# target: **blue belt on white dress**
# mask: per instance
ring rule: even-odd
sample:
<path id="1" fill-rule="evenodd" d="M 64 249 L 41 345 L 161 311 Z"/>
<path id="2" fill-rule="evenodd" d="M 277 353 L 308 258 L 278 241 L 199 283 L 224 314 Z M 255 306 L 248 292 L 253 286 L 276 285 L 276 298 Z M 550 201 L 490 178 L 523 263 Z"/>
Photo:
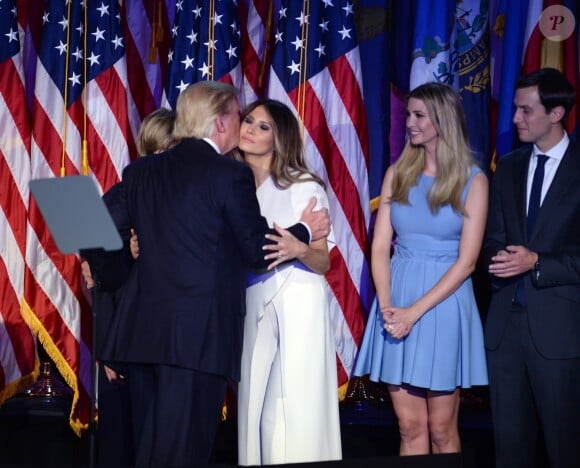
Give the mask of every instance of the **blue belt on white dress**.
<path id="1" fill-rule="evenodd" d="M 313 271 L 310 269 L 300 261 L 295 260 L 293 261 L 287 262 L 271 270 L 267 270 L 251 271 L 247 272 L 246 277 L 246 287 L 249 287 L 258 283 L 263 282 L 267 280 L 276 274 L 281 272 L 291 267 L 297 268 L 309 272 Z"/>

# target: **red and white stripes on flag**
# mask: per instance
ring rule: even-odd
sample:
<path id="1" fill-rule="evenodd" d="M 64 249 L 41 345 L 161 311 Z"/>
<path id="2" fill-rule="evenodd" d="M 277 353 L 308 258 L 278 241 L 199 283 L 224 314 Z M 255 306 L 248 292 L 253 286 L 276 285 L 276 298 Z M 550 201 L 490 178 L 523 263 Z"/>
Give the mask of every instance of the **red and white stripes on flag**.
<path id="1" fill-rule="evenodd" d="M 269 79 L 268 96 L 282 101 L 294 109 L 303 126 L 308 166 L 326 181 L 336 245 L 330 252 L 331 266 L 326 276 L 331 290 L 331 317 L 335 330 L 335 339 L 338 361 L 339 384 L 346 383 L 350 375 L 364 328 L 365 310 L 365 295 L 369 294 L 370 280 L 367 258 L 369 220 L 370 216 L 368 181 L 368 143 L 366 117 L 362 92 L 362 78 L 358 45 L 356 40 L 352 1 L 295 1 L 283 0 L 278 10 L 273 12 L 275 25 L 271 72 Z"/>
<path id="2" fill-rule="evenodd" d="M 5 118 L 1 118 L 0 133 L 0 238 L 0 404 L 25 386 L 31 383 L 35 369 L 36 355 L 35 340 L 29 328 L 21 316 L 20 305 L 24 292 L 26 233 L 30 170 L 30 130 L 25 95 L 21 48 L 22 29 L 17 21 L 15 0 L 3 2 L 0 18 L 0 108 L 5 109 Z"/>
<path id="3" fill-rule="evenodd" d="M 241 45 L 241 61 L 244 78 L 244 86 L 242 92 L 245 103 L 250 103 L 258 98 L 266 95 L 270 70 L 271 55 L 272 51 L 274 11 L 274 2 L 270 0 L 240 0 L 238 8 L 240 21 Z"/>
<path id="4" fill-rule="evenodd" d="M 128 84 L 124 39 L 118 0 L 88 1 L 86 13 L 81 2 L 63 2 L 59 0 L 47 0 L 43 14 L 42 29 L 32 36 L 41 39 L 34 44 L 38 53 L 32 110 L 31 178 L 39 178 L 81 174 L 92 175 L 99 188 L 104 191 L 119 180 L 122 170 L 135 152 L 135 135 L 141 120 L 127 90 Z M 81 284 L 79 259 L 74 255 L 64 255 L 59 252 L 34 202 L 30 199 L 29 222 L 26 243 L 26 261 L 29 267 L 25 280 L 25 316 L 74 394 L 70 418 L 72 428 L 78 432 L 87 425 L 90 416 L 91 362 L 91 320 L 90 305 Z"/>

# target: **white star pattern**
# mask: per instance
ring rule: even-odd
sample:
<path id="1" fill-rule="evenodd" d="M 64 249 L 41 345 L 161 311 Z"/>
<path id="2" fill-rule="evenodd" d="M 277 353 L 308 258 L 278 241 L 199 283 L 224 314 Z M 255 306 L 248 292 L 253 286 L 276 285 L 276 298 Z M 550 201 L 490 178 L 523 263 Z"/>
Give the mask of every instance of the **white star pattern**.
<path id="1" fill-rule="evenodd" d="M 180 93 L 186 89 L 189 85 L 189 84 L 182 81 L 180 81 L 179 86 L 178 84 L 176 88 L 179 90 Z"/>
<path id="2" fill-rule="evenodd" d="M 116 49 L 119 47 L 123 47 L 123 43 L 122 42 L 123 38 L 118 36 L 114 36 L 116 37 L 111 41 L 115 48 Z"/>
<path id="3" fill-rule="evenodd" d="M 323 55 L 325 55 L 325 50 L 326 46 L 321 43 L 320 42 L 318 47 L 314 49 L 317 53 L 318 51 L 318 56 L 320 57 Z"/>
<path id="4" fill-rule="evenodd" d="M 73 73 L 71 77 L 69 77 L 69 80 L 73 86 L 80 85 L 80 78 L 81 76 L 82 75 Z"/>
<path id="5" fill-rule="evenodd" d="M 343 28 L 339 31 L 338 31 L 340 35 L 341 35 L 343 40 L 347 38 L 351 39 L 350 33 L 351 29 L 347 29 L 347 28 L 343 26 Z"/>
<path id="6" fill-rule="evenodd" d="M 168 81 L 165 88 L 168 104 L 173 107 L 180 92 L 189 84 L 208 79 L 217 80 L 229 73 L 234 67 L 239 66 L 240 58 L 240 31 L 237 24 L 238 10 L 234 1 L 222 1 L 212 2 L 212 8 L 203 7 L 207 4 L 201 0 L 181 0 L 183 11 L 177 10 L 175 14 L 173 29 L 187 32 L 187 34 L 174 34 L 170 49 L 168 73 Z M 231 82 L 241 87 L 243 83 L 230 78 Z"/>
<path id="7" fill-rule="evenodd" d="M 288 69 L 290 69 L 292 76 L 294 73 L 298 73 L 300 72 L 300 68 L 299 64 L 295 63 L 293 59 L 291 65 L 287 66 Z"/>
<path id="8" fill-rule="evenodd" d="M 301 10 L 300 16 L 295 18 L 299 22 L 301 26 L 308 23 L 308 16 L 303 14 L 305 13 L 302 11 Z"/>
<path id="9" fill-rule="evenodd" d="M 275 48 L 272 60 L 273 67 L 278 69 L 280 76 L 284 77 L 284 86 L 290 89 L 315 75 L 337 57 L 343 54 L 356 44 L 353 25 L 352 1 L 323 0 L 317 10 L 303 10 L 301 2 L 284 2 L 284 7 L 279 10 L 279 18 L 274 35 Z"/>
<path id="10" fill-rule="evenodd" d="M 197 33 L 192 30 L 192 32 L 188 35 L 185 37 L 188 38 L 190 40 L 190 44 L 193 44 L 197 42 Z"/>
<path id="11" fill-rule="evenodd" d="M 186 55 L 185 59 L 180 62 L 184 64 L 186 70 L 193 67 L 194 58 L 193 57 L 189 57 L 189 55 Z"/>
<path id="12" fill-rule="evenodd" d="M 297 50 L 303 47 L 303 42 L 297 35 L 296 38 L 292 43 L 295 47 L 295 50 Z"/>
<path id="13" fill-rule="evenodd" d="M 68 25 L 68 21 L 64 16 L 63 19 L 57 24 L 59 24 L 63 27 L 62 28 L 63 31 L 67 29 Z"/>
<path id="14" fill-rule="evenodd" d="M 59 88 L 66 82 L 69 90 L 67 97 L 69 104 L 79 97 L 84 85 L 124 56 L 124 38 L 121 26 L 118 1 L 114 0 L 101 0 L 97 3 L 75 2 L 68 0 L 64 2 L 47 2 L 47 11 L 43 12 L 43 35 L 41 39 L 41 50 L 39 54 L 46 68 Z M 74 24 L 74 34 L 68 34 L 69 27 L 71 30 Z M 64 60 L 68 56 L 68 73 Z M 50 18 L 60 18 L 52 23 Z M 85 38 L 85 31 L 92 31 Z M 83 60 L 86 56 L 87 70 Z M 52 50 L 51 54 L 42 51 Z M 87 4 L 86 11 L 83 4 Z"/>
<path id="15" fill-rule="evenodd" d="M 204 77 L 208 76 L 210 71 L 210 68 L 204 61 L 203 66 L 197 69 L 202 73 L 202 77 Z"/>
<path id="16" fill-rule="evenodd" d="M 351 3 L 347 3 L 347 5 L 346 6 L 342 8 L 346 13 L 347 18 L 349 14 L 352 15 L 353 13 L 353 6 Z"/>
<path id="17" fill-rule="evenodd" d="M 4 35 L 8 37 L 8 41 L 9 43 L 13 41 L 18 41 L 18 38 L 17 31 L 11 29 L 8 33 Z"/>
<path id="18" fill-rule="evenodd" d="M 95 55 L 94 52 L 91 52 L 91 54 L 88 58 L 88 62 L 89 61 L 91 66 L 95 65 L 99 65 L 99 55 Z"/>
<path id="19" fill-rule="evenodd" d="M 81 60 L 83 57 L 83 53 L 81 49 L 77 46 L 76 49 L 71 55 L 75 57 L 76 59 L 76 61 Z"/>
<path id="20" fill-rule="evenodd" d="M 233 47 L 231 44 L 226 51 L 226 54 L 227 52 L 229 58 L 236 57 L 237 57 L 236 52 L 236 47 Z"/>
<path id="21" fill-rule="evenodd" d="M 101 17 L 109 14 L 109 10 L 108 12 L 109 7 L 108 5 L 104 5 L 104 3 L 100 4 L 102 5 L 96 10 L 100 12 Z"/>
<path id="22" fill-rule="evenodd" d="M 60 41 L 58 45 L 55 47 L 58 51 L 59 49 L 59 55 L 63 55 L 67 51 L 67 47 L 66 44 L 61 41 Z"/>
<path id="23" fill-rule="evenodd" d="M 100 40 L 104 40 L 104 35 L 105 31 L 103 30 L 101 30 L 97 27 L 96 31 L 93 33 L 91 34 L 95 36 L 95 42 L 97 42 Z"/>

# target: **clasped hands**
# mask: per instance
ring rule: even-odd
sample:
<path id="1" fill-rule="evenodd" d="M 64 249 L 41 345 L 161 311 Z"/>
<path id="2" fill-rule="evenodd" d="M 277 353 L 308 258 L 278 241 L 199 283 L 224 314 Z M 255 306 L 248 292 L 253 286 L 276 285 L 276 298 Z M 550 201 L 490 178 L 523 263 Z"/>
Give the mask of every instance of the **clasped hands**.
<path id="1" fill-rule="evenodd" d="M 394 339 L 402 339 L 408 335 L 417 319 L 416 319 L 410 307 L 400 308 L 390 306 L 380 307 L 380 309 L 384 322 L 384 328 Z"/>
<path id="2" fill-rule="evenodd" d="M 500 278 L 507 278 L 519 275 L 528 271 L 532 270 L 538 259 L 538 254 L 529 250 L 523 246 L 510 246 L 505 247 L 505 250 L 500 250 L 495 256 L 491 257 L 491 263 L 489 266 L 489 273 Z"/>

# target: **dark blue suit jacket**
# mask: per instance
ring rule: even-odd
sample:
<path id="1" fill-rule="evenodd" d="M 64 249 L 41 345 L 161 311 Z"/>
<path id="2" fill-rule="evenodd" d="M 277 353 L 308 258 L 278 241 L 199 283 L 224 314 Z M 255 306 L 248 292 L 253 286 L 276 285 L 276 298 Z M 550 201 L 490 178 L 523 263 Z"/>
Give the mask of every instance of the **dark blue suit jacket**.
<path id="1" fill-rule="evenodd" d="M 243 323 L 245 312 L 245 275 L 247 267 L 262 268 L 266 266 L 263 247 L 268 226 L 260 211 L 255 192 L 255 183 L 251 170 L 243 164 L 218 154 L 206 141 L 194 139 L 186 139 L 166 153 L 141 158 L 125 168 L 118 196 L 106 203 L 120 231 L 133 227 L 139 235 L 140 256 L 130 276 L 127 291 L 131 291 L 125 305 L 121 304 L 118 319 L 112 334 L 112 360 L 171 365 L 239 379 Z M 301 240 L 308 242 L 308 234 L 305 226 L 297 225 L 290 229 Z"/>
<path id="2" fill-rule="evenodd" d="M 491 187 L 489 212 L 484 250 L 486 264 L 490 264 L 490 258 L 507 245 L 523 245 L 540 255 L 540 274 L 537 281 L 533 272 L 523 274 L 530 331 L 538 351 L 546 358 L 557 359 L 580 357 L 580 147 L 571 140 L 568 148 L 560 164 L 540 209 L 534 229 L 529 239 L 526 232 L 526 187 L 528 163 L 532 150 L 531 146 L 520 148 L 501 159 Z M 517 278 L 509 280 L 492 280 L 495 287 L 486 321 L 485 342 L 488 348 L 495 349 L 501 341 L 508 319 Z"/>

